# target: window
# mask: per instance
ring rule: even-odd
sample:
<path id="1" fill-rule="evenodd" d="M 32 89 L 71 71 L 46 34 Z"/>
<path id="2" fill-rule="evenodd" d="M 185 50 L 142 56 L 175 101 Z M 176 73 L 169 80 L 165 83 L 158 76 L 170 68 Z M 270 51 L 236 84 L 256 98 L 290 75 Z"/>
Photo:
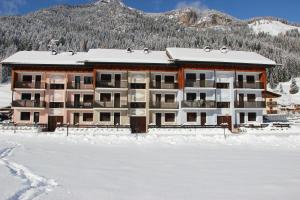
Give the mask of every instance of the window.
<path id="1" fill-rule="evenodd" d="M 106 112 L 101 112 L 100 115 L 100 121 L 105 122 L 110 122 L 111 121 L 110 118 L 111 118 L 111 114 Z"/>
<path id="2" fill-rule="evenodd" d="M 145 89 L 146 88 L 146 84 L 142 83 L 131 83 L 130 86 L 131 89 Z"/>
<path id="3" fill-rule="evenodd" d="M 248 113 L 248 121 L 256 121 L 256 113 Z"/>
<path id="4" fill-rule="evenodd" d="M 64 84 L 50 84 L 50 89 L 61 90 L 65 89 L 64 88 Z"/>
<path id="5" fill-rule="evenodd" d="M 192 73 L 187 73 L 186 76 L 186 81 L 189 82 L 195 82 L 196 80 L 196 74 Z"/>
<path id="6" fill-rule="evenodd" d="M 247 83 L 255 83 L 255 77 L 253 76 L 246 76 L 246 79 Z"/>
<path id="7" fill-rule="evenodd" d="M 170 84 L 174 83 L 175 81 L 175 80 L 174 76 L 166 76 L 164 77 L 165 83 Z"/>
<path id="8" fill-rule="evenodd" d="M 195 101 L 196 99 L 196 93 L 187 93 L 187 101 Z"/>
<path id="9" fill-rule="evenodd" d="M 101 93 L 100 96 L 100 101 L 103 102 L 111 102 L 111 94 L 109 93 Z"/>
<path id="10" fill-rule="evenodd" d="M 196 122 L 197 120 L 197 113 L 187 113 L 187 122 Z"/>
<path id="11" fill-rule="evenodd" d="M 256 97 L 255 94 L 247 94 L 247 98 L 248 102 L 255 102 Z"/>
<path id="12" fill-rule="evenodd" d="M 85 76 L 84 79 L 84 84 L 93 84 L 93 77 L 91 77 Z"/>
<path id="13" fill-rule="evenodd" d="M 175 101 L 175 95 L 171 94 L 166 94 L 165 97 L 165 102 L 168 103 L 174 103 Z"/>
<path id="14" fill-rule="evenodd" d="M 101 74 L 101 81 L 104 81 L 111 82 L 112 77 L 111 74 Z"/>
<path id="15" fill-rule="evenodd" d="M 31 100 L 31 94 L 29 93 L 22 93 L 21 98 L 23 100 Z"/>
<path id="16" fill-rule="evenodd" d="M 83 121 L 89 121 L 89 122 L 93 121 L 93 113 L 83 113 Z"/>
<path id="17" fill-rule="evenodd" d="M 23 121 L 30 121 L 30 112 L 21 112 L 20 115 L 20 120 Z"/>
<path id="18" fill-rule="evenodd" d="M 175 122 L 175 113 L 165 113 L 165 122 Z"/>
<path id="19" fill-rule="evenodd" d="M 32 76 L 30 75 L 23 75 L 23 82 L 32 82 Z"/>
<path id="20" fill-rule="evenodd" d="M 200 93 L 200 100 L 204 100 L 205 102 L 206 98 L 206 93 Z"/>

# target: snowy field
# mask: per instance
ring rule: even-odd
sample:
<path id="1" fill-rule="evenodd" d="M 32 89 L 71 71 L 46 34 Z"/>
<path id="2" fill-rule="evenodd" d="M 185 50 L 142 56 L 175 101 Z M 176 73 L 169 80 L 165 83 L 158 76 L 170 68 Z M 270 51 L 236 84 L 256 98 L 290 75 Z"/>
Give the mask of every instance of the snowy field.
<path id="1" fill-rule="evenodd" d="M 281 199 L 298 200 L 300 196 L 300 142 L 299 127 L 294 127 L 290 129 L 250 130 L 240 135 L 227 134 L 226 140 L 222 130 L 210 130 L 207 135 L 197 131 L 174 135 L 169 131 L 159 134 L 153 132 L 146 136 L 129 135 L 125 132 L 115 135 L 88 133 L 77 135 L 73 133 L 67 137 L 61 129 L 61 133 L 49 134 L 25 133 L 21 130 L 14 133 L 8 130 L 0 132 L 0 199 L 81 199 L 126 199 L 130 200 L 141 199 L 145 200 L 152 199 L 223 199 L 264 199 Z"/>

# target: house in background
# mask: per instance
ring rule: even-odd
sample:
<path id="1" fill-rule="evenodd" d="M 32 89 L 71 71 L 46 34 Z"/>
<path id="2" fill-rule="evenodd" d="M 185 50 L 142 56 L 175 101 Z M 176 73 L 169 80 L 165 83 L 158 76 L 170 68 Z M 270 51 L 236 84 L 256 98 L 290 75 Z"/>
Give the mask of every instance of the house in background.
<path id="1" fill-rule="evenodd" d="M 277 98 L 281 97 L 281 95 L 270 91 L 263 91 L 263 96 L 266 101 L 266 107 L 265 114 L 279 114 L 279 109 L 277 101 Z"/>
<path id="2" fill-rule="evenodd" d="M 12 68 L 12 89 L 13 93 L 12 106 L 14 111 L 13 121 L 18 124 L 46 124 L 49 130 L 53 132 L 58 124 L 68 124 L 76 126 L 129 126 L 135 134 L 147 132 L 149 127 L 176 126 L 197 126 L 201 127 L 222 125 L 226 123 L 231 130 L 241 125 L 263 122 L 263 113 L 266 107 L 264 95 L 266 88 L 266 68 L 276 66 L 275 62 L 253 52 L 233 51 L 223 48 L 215 51 L 206 46 L 204 49 L 168 48 L 164 51 L 121 49 L 92 49 L 88 52 L 24 51 L 17 53 L 1 62 L 4 66 Z"/>

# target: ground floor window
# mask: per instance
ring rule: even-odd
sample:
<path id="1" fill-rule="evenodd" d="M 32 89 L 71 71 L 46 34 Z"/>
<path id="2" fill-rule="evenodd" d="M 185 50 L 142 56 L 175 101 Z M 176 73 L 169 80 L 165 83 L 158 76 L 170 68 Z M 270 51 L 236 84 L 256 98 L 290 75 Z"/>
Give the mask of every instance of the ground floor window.
<path id="1" fill-rule="evenodd" d="M 256 121 L 256 113 L 248 113 L 248 121 Z"/>
<path id="2" fill-rule="evenodd" d="M 86 121 L 84 122 L 88 121 L 89 122 L 93 121 L 93 113 L 83 113 L 83 121 Z"/>
<path id="3" fill-rule="evenodd" d="M 110 120 L 111 116 L 111 113 L 107 112 L 101 112 L 100 115 L 100 121 L 104 122 L 108 122 L 112 120 Z"/>
<path id="4" fill-rule="evenodd" d="M 197 120 L 197 113 L 195 113 L 189 112 L 191 113 L 187 113 L 187 122 L 196 122 Z"/>
<path id="5" fill-rule="evenodd" d="M 29 121 L 30 119 L 30 112 L 21 112 L 20 116 L 20 120 L 25 121 Z"/>
<path id="6" fill-rule="evenodd" d="M 165 122 L 175 122 L 175 113 L 165 113 Z"/>

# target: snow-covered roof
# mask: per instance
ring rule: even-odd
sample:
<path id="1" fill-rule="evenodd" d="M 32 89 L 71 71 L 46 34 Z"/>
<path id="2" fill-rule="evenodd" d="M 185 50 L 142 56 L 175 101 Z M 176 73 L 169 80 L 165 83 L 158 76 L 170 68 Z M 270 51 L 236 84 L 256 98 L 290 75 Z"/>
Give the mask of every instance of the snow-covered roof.
<path id="1" fill-rule="evenodd" d="M 265 57 L 254 52 L 240 51 L 224 50 L 223 52 L 220 50 L 210 50 L 205 51 L 204 49 L 182 48 L 167 48 L 167 51 L 172 58 L 176 61 L 180 61 L 201 62 L 205 62 L 228 63 L 235 63 L 248 64 L 271 65 L 275 65 L 277 64 L 273 61 Z"/>
<path id="2" fill-rule="evenodd" d="M 271 65 L 276 65 L 275 62 L 256 53 L 243 51 L 232 51 L 230 50 L 223 54 L 220 50 L 214 50 L 206 51 L 202 49 L 178 48 L 167 48 L 166 51 L 160 51 L 130 50 L 130 51 L 122 49 L 92 49 L 87 52 L 78 52 L 74 54 L 71 52 L 65 52 L 57 53 L 56 55 L 49 51 L 20 51 L 1 62 L 4 64 L 21 64 L 28 65 L 32 64 L 41 65 L 83 65 L 88 62 L 93 63 L 132 63 L 155 64 L 171 64 L 175 61 L 209 62 L 226 63 L 239 63 L 248 64 Z"/>
<path id="3" fill-rule="evenodd" d="M 122 49 L 92 49 L 88 51 L 88 54 L 85 61 L 87 62 L 102 63 L 140 63 L 165 64 L 169 64 L 170 62 L 168 57 L 165 51 L 153 51 L 149 50 L 148 52 L 143 50 L 133 50 L 129 51 Z"/>
<path id="4" fill-rule="evenodd" d="M 30 64 L 34 64 L 55 65 L 82 65 L 85 63 L 81 62 L 85 59 L 87 53 L 81 52 L 75 53 L 73 56 L 71 52 L 66 52 L 56 54 L 58 55 L 53 55 L 51 51 L 19 51 L 6 59 L 2 61 L 2 63 L 7 64 L 23 64 L 25 65 Z"/>

